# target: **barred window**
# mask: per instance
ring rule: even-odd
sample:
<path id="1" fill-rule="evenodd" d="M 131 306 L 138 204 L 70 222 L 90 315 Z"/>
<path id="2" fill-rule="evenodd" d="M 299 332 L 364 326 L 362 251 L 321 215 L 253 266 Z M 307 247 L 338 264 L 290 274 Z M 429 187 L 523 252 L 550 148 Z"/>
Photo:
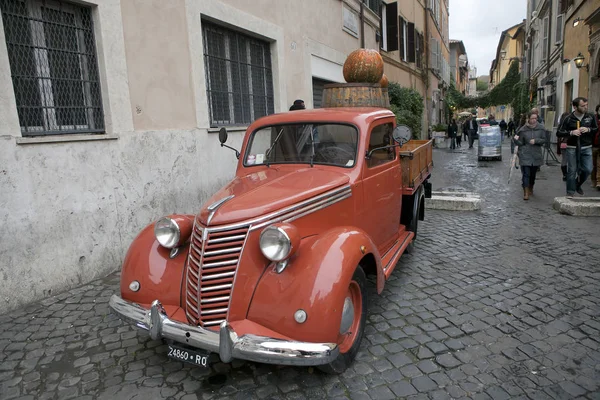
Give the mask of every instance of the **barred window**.
<path id="1" fill-rule="evenodd" d="M 23 136 L 55 134 L 104 132 L 104 123 L 96 52 L 90 8 L 53 0 L 0 0 L 0 4 L 19 121 Z"/>
<path id="2" fill-rule="evenodd" d="M 202 20 L 203 29 L 204 55 L 208 103 L 211 127 L 226 125 L 246 125 L 263 116 L 274 113 L 274 103 L 270 48 L 269 43 L 219 26 Z"/>

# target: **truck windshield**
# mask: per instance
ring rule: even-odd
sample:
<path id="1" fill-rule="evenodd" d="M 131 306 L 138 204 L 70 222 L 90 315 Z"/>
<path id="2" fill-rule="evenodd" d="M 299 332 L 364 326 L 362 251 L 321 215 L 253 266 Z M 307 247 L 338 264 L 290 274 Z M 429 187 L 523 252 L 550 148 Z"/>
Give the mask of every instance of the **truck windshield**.
<path id="1" fill-rule="evenodd" d="M 354 167 L 356 160 L 358 133 L 357 128 L 350 125 L 313 123 L 315 124 L 295 124 L 268 126 L 255 131 L 250 138 L 244 161 L 245 166 L 265 164 L 300 163 L 333 165 L 343 167 Z"/>

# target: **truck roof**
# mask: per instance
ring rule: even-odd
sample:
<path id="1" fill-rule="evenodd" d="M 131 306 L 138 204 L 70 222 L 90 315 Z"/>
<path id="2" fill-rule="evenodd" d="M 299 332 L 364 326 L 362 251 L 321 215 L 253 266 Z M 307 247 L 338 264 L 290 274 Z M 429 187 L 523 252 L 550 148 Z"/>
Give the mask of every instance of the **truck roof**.
<path id="1" fill-rule="evenodd" d="M 388 117 L 394 117 L 394 115 L 389 109 L 373 107 L 341 107 L 337 108 L 324 108 L 304 110 L 289 111 L 271 115 L 260 118 L 252 124 L 252 129 L 256 126 L 310 122 L 324 122 L 347 123 L 358 125 L 370 124 L 373 120 Z"/>

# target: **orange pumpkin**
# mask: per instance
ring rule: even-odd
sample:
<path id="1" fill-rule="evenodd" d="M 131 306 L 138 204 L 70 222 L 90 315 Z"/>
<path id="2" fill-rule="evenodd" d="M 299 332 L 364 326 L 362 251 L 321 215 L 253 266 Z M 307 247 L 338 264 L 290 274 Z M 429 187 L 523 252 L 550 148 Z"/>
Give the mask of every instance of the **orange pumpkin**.
<path id="1" fill-rule="evenodd" d="M 382 79 L 384 63 L 382 57 L 376 50 L 368 49 L 358 49 L 349 54 L 343 66 L 343 74 L 346 81 L 350 83 L 354 82 L 377 83 Z"/>
<path id="2" fill-rule="evenodd" d="M 384 73 L 379 83 L 382 88 L 387 88 L 389 85 L 389 81 L 386 75 Z"/>

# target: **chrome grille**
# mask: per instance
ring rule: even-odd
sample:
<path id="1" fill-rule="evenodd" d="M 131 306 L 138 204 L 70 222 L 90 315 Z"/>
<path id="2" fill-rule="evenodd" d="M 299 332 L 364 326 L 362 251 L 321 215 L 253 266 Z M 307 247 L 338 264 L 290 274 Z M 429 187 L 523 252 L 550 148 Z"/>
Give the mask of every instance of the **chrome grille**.
<path id="1" fill-rule="evenodd" d="M 191 239 L 187 268 L 186 289 L 186 312 L 189 322 L 201 326 L 216 326 L 226 319 L 233 284 L 243 246 L 248 233 L 248 226 L 222 231 L 209 230 L 200 226 L 196 222 Z"/>

